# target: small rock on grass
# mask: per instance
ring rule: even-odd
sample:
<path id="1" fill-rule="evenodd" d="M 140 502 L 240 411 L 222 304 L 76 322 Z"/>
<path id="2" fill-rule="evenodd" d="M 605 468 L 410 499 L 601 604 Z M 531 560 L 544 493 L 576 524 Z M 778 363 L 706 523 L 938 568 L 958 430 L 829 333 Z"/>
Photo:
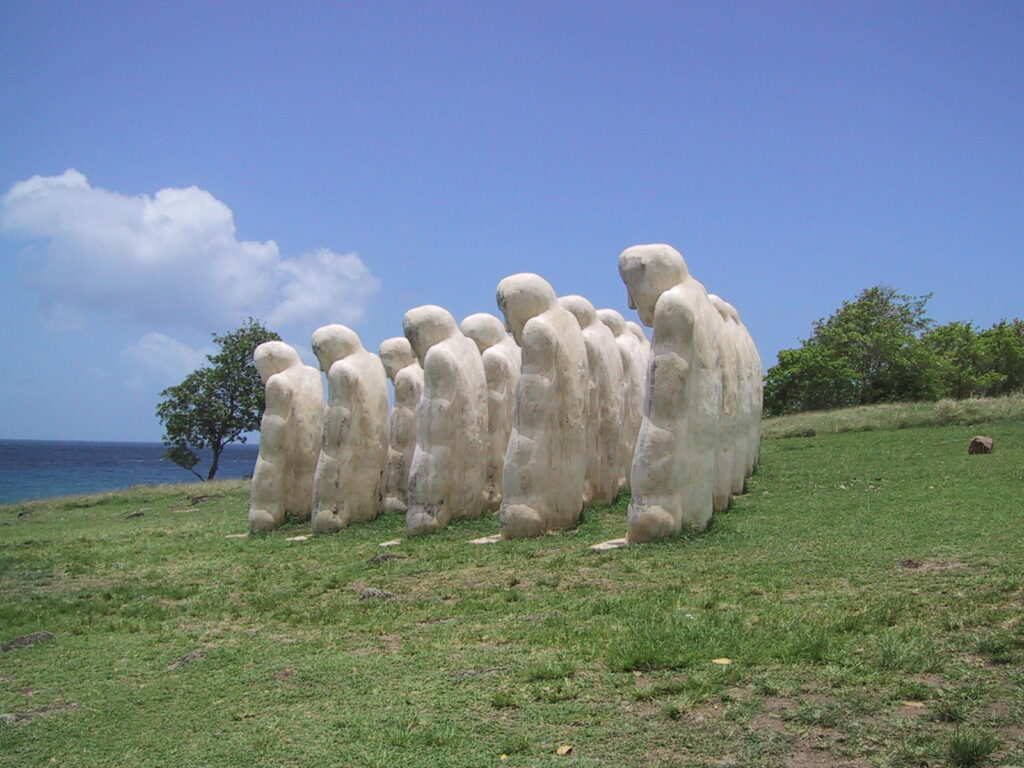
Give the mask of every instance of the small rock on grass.
<path id="1" fill-rule="evenodd" d="M 602 551 L 622 548 L 628 546 L 628 541 L 624 537 L 619 539 L 614 539 L 599 543 L 591 546 L 590 549 L 597 551 Z"/>
<path id="2" fill-rule="evenodd" d="M 992 437 L 978 435 L 972 438 L 968 448 L 968 455 L 985 454 L 991 454 L 994 450 L 994 441 Z"/>
<path id="3" fill-rule="evenodd" d="M 379 544 L 380 547 L 388 547 L 397 546 L 402 543 L 402 539 L 395 539 L 386 541 Z"/>
<path id="4" fill-rule="evenodd" d="M 468 542 L 471 544 L 479 545 L 496 543 L 502 540 L 501 534 L 495 534 L 495 535 L 483 537 L 471 540 Z"/>
<path id="5" fill-rule="evenodd" d="M 42 641 L 49 640 L 55 638 L 55 634 L 45 631 L 40 631 L 14 638 L 3 644 L 0 648 L 3 652 L 8 652 L 17 649 L 31 646 Z"/>
<path id="6" fill-rule="evenodd" d="M 375 599 L 393 599 L 398 597 L 393 593 L 371 587 L 363 590 L 360 595 L 360 600 Z"/>

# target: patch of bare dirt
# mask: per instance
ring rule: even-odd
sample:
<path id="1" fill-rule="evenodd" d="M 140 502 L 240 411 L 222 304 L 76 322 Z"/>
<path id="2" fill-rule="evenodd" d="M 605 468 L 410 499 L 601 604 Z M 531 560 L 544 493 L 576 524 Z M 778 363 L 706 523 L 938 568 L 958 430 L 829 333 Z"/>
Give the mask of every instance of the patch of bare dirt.
<path id="1" fill-rule="evenodd" d="M 295 674 L 297 670 L 295 666 L 288 666 L 279 672 L 272 675 L 272 678 L 279 681 L 288 679 Z"/>
<path id="2" fill-rule="evenodd" d="M 969 564 L 956 560 L 946 560 L 920 561 L 912 559 L 905 559 L 899 562 L 899 566 L 904 569 L 925 572 L 967 568 Z"/>
<path id="3" fill-rule="evenodd" d="M 167 666 L 168 671 L 175 671 L 199 659 L 204 655 L 204 651 L 200 649 L 197 649 L 185 655 Z"/>
<path id="4" fill-rule="evenodd" d="M 77 704 L 72 703 L 49 706 L 17 713 L 6 713 L 0 714 L 0 722 L 6 722 L 10 723 L 31 721 L 41 716 L 72 711 L 78 709 Z"/>
<path id="5" fill-rule="evenodd" d="M 14 650 L 31 646 L 43 641 L 50 640 L 55 638 L 55 634 L 45 631 L 40 631 L 14 638 L 0 645 L 0 651 L 7 652 Z"/>

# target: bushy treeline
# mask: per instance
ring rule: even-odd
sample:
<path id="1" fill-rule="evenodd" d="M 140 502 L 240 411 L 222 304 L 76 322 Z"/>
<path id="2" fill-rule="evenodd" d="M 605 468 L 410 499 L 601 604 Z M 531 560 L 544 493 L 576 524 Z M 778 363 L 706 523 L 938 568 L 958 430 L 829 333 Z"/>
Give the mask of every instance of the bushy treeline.
<path id="1" fill-rule="evenodd" d="M 889 402 L 900 402 L 1003 395 L 1024 389 L 1024 320 L 1003 320 L 982 331 L 966 320 L 937 325 L 926 316 L 926 305 L 932 294 L 910 297 L 884 285 L 863 290 L 854 301 L 845 301 L 832 316 L 814 322 L 811 336 L 799 348 L 779 351 L 779 362 L 769 370 L 765 378 L 764 401 L 766 416 Z"/>

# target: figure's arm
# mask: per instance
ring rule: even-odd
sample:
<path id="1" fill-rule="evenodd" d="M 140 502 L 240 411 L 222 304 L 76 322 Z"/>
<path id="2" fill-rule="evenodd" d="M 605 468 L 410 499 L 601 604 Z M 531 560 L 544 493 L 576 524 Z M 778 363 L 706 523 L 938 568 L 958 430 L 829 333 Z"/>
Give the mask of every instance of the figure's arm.
<path id="1" fill-rule="evenodd" d="M 285 449 L 286 445 L 288 421 L 290 416 L 293 396 L 292 389 L 284 378 L 279 374 L 275 374 L 267 381 L 265 400 L 265 408 L 260 427 L 260 452 L 267 457 L 279 456 Z"/>
<path id="2" fill-rule="evenodd" d="M 358 374 L 346 360 L 339 360 L 332 365 L 327 376 L 328 380 L 329 396 L 327 419 L 325 430 L 329 429 L 332 442 L 336 445 L 344 439 L 351 427 L 352 415 L 352 400 L 358 388 Z"/>
<path id="3" fill-rule="evenodd" d="M 447 444 L 451 436 L 454 421 L 450 413 L 456 394 L 457 370 L 455 360 L 447 350 L 435 346 L 429 351 L 425 361 L 423 394 L 420 404 L 418 420 L 418 441 L 431 445 Z M 419 431 L 426 429 L 421 435 Z"/>
<path id="4" fill-rule="evenodd" d="M 694 314 L 683 298 L 667 292 L 658 301 L 655 312 L 655 341 L 650 362 L 647 398 L 645 412 L 653 424 L 660 428 L 675 432 L 686 407 L 686 390 L 693 354 Z"/>
<path id="5" fill-rule="evenodd" d="M 516 425 L 520 432 L 532 437 L 537 428 L 544 427 L 546 419 L 556 405 L 553 390 L 554 386 L 557 342 L 552 328 L 534 318 L 527 323 L 522 338 L 522 366 L 517 396 Z"/>

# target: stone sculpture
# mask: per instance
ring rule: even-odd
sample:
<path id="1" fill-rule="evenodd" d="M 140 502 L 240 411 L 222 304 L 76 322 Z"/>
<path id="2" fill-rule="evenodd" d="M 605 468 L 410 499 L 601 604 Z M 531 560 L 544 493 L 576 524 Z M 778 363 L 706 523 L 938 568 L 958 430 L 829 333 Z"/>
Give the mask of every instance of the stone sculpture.
<path id="1" fill-rule="evenodd" d="M 312 504 L 314 475 L 319 454 L 323 413 L 323 393 L 320 375 L 316 369 L 302 363 L 296 350 L 282 341 L 269 341 L 258 346 L 254 353 L 254 362 L 266 388 L 266 404 L 261 423 L 259 451 L 251 487 L 251 502 L 248 518 L 250 532 L 274 530 L 283 524 L 286 514 L 292 514 L 301 521 L 308 520 Z"/>
<path id="2" fill-rule="evenodd" d="M 738 328 L 738 344 L 745 361 L 745 373 L 747 377 L 747 387 L 751 409 L 746 426 L 747 435 L 746 440 L 747 448 L 745 477 L 749 477 L 757 466 L 759 455 L 763 409 L 763 392 L 764 370 L 755 342 L 735 308 L 730 305 L 734 321 Z"/>
<path id="3" fill-rule="evenodd" d="M 494 513 L 500 509 L 502 494 L 502 478 L 505 456 L 512 429 L 515 394 L 521 367 L 521 352 L 518 346 L 506 331 L 502 321 L 489 313 L 476 313 L 465 318 L 460 325 L 461 332 L 476 343 L 482 357 L 487 385 L 488 409 L 488 433 L 487 450 L 488 460 L 484 491 L 484 507 Z"/>
<path id="4" fill-rule="evenodd" d="M 364 348 L 357 334 L 343 325 L 333 324 L 316 329 L 312 337 L 312 348 L 328 380 L 328 400 L 324 418 L 322 447 L 316 472 L 312 526 L 314 533 L 336 533 L 351 523 L 373 520 L 382 512 L 385 474 L 388 452 L 388 409 L 386 374 L 380 359 Z"/>
<path id="5" fill-rule="evenodd" d="M 619 256 L 619 270 L 628 290 L 630 307 L 637 309 L 643 324 L 654 328 L 650 367 L 646 384 L 645 413 L 638 437 L 631 477 L 632 495 L 628 516 L 627 538 L 631 543 L 648 541 L 678 533 L 684 525 L 696 530 L 705 530 L 713 513 L 715 468 L 722 401 L 719 331 L 722 322 L 703 285 L 691 276 L 682 255 L 669 245 L 655 244 L 630 247 Z"/>
<path id="6" fill-rule="evenodd" d="M 449 311 L 437 306 L 428 305 L 409 310 L 403 318 L 403 330 L 424 370 L 424 388 L 418 415 L 417 440 L 410 473 L 406 533 L 410 536 L 438 530 L 452 520 L 477 518 L 481 513 L 487 462 L 487 387 L 482 358 L 474 342 L 462 335 Z"/>
<path id="7" fill-rule="evenodd" d="M 384 507 L 386 511 L 403 513 L 407 512 L 409 475 L 416 443 L 416 428 L 418 411 L 423 389 L 423 371 L 406 337 L 395 337 L 384 340 L 379 347 L 379 354 L 388 378 L 392 381 L 394 389 L 394 402 L 389 421 L 389 446 Z"/>
<path id="8" fill-rule="evenodd" d="M 632 321 L 626 321 L 626 329 L 631 332 L 638 341 L 641 347 L 645 353 L 649 353 L 650 349 L 650 342 L 640 325 Z"/>
<path id="9" fill-rule="evenodd" d="M 722 372 L 722 402 L 718 446 L 715 462 L 714 512 L 728 510 L 734 494 L 741 493 L 746 474 L 747 436 L 746 426 L 750 412 L 746 370 L 743 353 L 739 347 L 738 330 L 732 316 L 732 306 L 716 295 L 710 293 L 708 298 L 720 316 L 719 341 L 720 364 Z"/>
<path id="10" fill-rule="evenodd" d="M 763 376 L 760 359 L 753 341 L 734 306 L 712 294 L 711 299 L 722 316 L 727 319 L 725 329 L 733 338 L 738 359 L 737 442 L 732 488 L 732 493 L 736 495 L 745 492 L 745 482 L 756 465 L 759 446 L 762 409 L 762 388 Z"/>
<path id="11" fill-rule="evenodd" d="M 623 411 L 621 437 L 620 488 L 629 489 L 631 469 L 637 437 L 643 417 L 645 386 L 649 356 L 649 343 L 637 325 L 643 340 L 643 344 L 630 326 L 637 326 L 633 323 L 627 323 L 618 311 L 611 309 L 599 309 L 597 313 L 598 319 L 606 325 L 614 336 L 623 366 Z"/>
<path id="12" fill-rule="evenodd" d="M 624 378 L 622 357 L 611 330 L 599 319 L 591 302 L 582 296 L 572 295 L 560 298 L 560 304 L 575 317 L 581 329 L 586 349 L 588 366 L 587 467 L 583 495 L 583 505 L 607 505 L 613 503 L 620 489 L 623 455 L 623 428 Z"/>
<path id="13" fill-rule="evenodd" d="M 582 491 L 586 473 L 587 354 L 580 326 L 572 315 L 560 305 L 552 287 L 539 275 L 523 273 L 504 278 L 497 287 L 497 301 L 515 340 L 522 349 L 522 369 L 516 393 L 514 424 L 506 456 L 503 477 L 503 497 L 500 514 L 502 537 L 509 538 L 536 536 L 550 530 L 570 528 L 577 524 L 582 507 Z"/>

